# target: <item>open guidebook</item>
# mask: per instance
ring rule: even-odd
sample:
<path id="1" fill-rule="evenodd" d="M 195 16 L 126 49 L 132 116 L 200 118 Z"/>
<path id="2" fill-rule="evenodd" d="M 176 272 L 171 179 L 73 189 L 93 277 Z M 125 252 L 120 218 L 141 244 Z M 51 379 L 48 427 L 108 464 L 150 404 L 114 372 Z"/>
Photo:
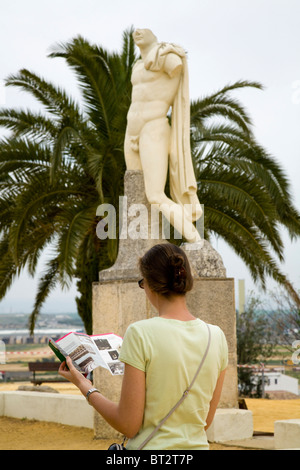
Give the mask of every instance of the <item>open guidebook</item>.
<path id="1" fill-rule="evenodd" d="M 56 341 L 50 338 L 49 339 L 49 346 L 59 359 L 61 362 L 65 361 L 66 356 L 70 356 L 76 368 L 85 375 L 89 374 L 91 371 L 100 366 L 109 370 L 112 375 L 122 375 L 124 372 L 124 364 L 119 361 L 119 354 L 122 343 L 122 338 L 114 334 L 110 334 L 94 335 L 90 336 L 82 333 L 71 332 Z"/>

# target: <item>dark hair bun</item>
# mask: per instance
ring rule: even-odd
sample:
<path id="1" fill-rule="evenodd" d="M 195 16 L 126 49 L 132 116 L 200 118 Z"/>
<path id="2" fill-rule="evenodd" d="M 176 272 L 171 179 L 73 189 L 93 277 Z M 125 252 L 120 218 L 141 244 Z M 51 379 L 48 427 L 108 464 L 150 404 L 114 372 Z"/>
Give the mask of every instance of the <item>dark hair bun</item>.
<path id="1" fill-rule="evenodd" d="M 179 254 L 174 254 L 169 258 L 170 266 L 170 284 L 171 290 L 177 293 L 181 294 L 185 292 L 187 274 L 186 270 L 184 266 L 184 257 Z"/>
<path id="2" fill-rule="evenodd" d="M 149 249 L 140 260 L 140 269 L 143 276 L 146 279 L 150 289 L 159 294 L 168 297 L 174 295 L 183 295 L 192 289 L 193 281 L 189 263 L 185 253 L 180 247 L 170 243 L 164 243 L 153 246 L 150 250 Z"/>

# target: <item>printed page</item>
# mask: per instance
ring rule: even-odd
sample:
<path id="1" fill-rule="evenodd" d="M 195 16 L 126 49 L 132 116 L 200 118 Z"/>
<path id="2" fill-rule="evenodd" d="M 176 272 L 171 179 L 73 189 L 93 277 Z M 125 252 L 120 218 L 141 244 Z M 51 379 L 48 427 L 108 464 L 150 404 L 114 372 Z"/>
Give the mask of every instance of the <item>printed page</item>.
<path id="1" fill-rule="evenodd" d="M 124 364 L 119 361 L 119 355 L 122 344 L 122 338 L 114 334 L 106 334 L 89 336 L 82 333 L 70 333 L 55 342 L 56 344 L 66 352 L 66 353 L 85 375 L 87 374 L 99 366 L 109 370 L 112 375 L 124 375 Z"/>
<path id="2" fill-rule="evenodd" d="M 112 375 L 124 375 L 124 364 L 119 361 L 119 355 L 122 344 L 122 338 L 114 334 L 107 334 L 105 335 L 94 335 L 91 337 L 98 349 L 103 361 L 104 361 L 110 371 Z"/>
<path id="3" fill-rule="evenodd" d="M 85 374 L 89 373 L 97 367 L 101 366 L 107 369 L 110 369 L 102 358 L 99 352 L 90 336 L 84 334 L 78 333 L 70 333 L 65 336 L 56 342 L 67 354 L 71 358 L 73 362 L 79 366 L 81 371 Z"/>

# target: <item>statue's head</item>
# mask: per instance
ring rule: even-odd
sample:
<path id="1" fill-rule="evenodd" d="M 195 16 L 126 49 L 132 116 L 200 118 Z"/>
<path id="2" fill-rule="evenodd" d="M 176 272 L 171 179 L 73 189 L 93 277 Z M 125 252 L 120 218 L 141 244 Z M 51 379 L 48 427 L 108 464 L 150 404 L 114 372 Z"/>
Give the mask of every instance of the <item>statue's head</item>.
<path id="1" fill-rule="evenodd" d="M 138 47 L 146 47 L 152 44 L 157 42 L 157 38 L 156 37 L 152 32 L 151 30 L 147 29 L 136 29 L 133 34 L 133 38 L 135 43 Z"/>

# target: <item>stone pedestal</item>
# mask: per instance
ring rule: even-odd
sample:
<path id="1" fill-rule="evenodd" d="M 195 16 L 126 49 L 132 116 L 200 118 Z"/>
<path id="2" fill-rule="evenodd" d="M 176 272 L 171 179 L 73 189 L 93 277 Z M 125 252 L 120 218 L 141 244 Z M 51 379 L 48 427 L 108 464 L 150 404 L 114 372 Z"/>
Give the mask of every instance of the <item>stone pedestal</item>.
<path id="1" fill-rule="evenodd" d="M 187 294 L 187 306 L 194 316 L 201 318 L 205 322 L 219 326 L 223 331 L 227 339 L 229 352 L 229 361 L 219 406 L 221 408 L 237 408 L 238 406 L 237 360 L 236 355 L 236 323 L 234 293 L 234 280 L 230 278 L 203 278 L 195 279 L 193 290 Z"/>
<path id="2" fill-rule="evenodd" d="M 211 425 L 207 431 L 207 438 L 209 442 L 225 442 L 235 440 L 251 439 L 253 435 L 253 417 L 252 412 L 248 410 L 230 409 L 218 409 Z"/>
<path id="3" fill-rule="evenodd" d="M 99 281 L 103 282 L 119 280 L 134 280 L 140 278 L 138 266 L 138 259 L 149 249 L 155 244 L 167 242 L 162 238 L 161 217 L 154 208 L 151 207 L 146 198 L 145 192 L 143 172 L 138 170 L 130 170 L 125 172 L 124 183 L 124 197 L 121 201 L 123 206 L 120 210 L 120 226 L 119 249 L 117 258 L 115 263 L 111 268 L 101 271 L 99 275 Z"/>
<path id="4" fill-rule="evenodd" d="M 275 421 L 274 426 L 275 449 L 280 450 L 288 449 L 289 450 L 300 450 L 300 419 L 289 419 L 285 420 Z"/>
<path id="5" fill-rule="evenodd" d="M 124 230 L 130 228 L 131 204 L 141 203 L 150 208 L 145 198 L 142 172 L 127 172 L 125 176 L 125 193 L 127 197 L 128 221 L 122 229 L 118 256 L 115 266 L 99 273 L 99 282 L 93 284 L 93 326 L 94 334 L 113 332 L 123 337 L 127 328 L 133 322 L 158 315 L 148 300 L 143 290 L 139 289 L 137 282 L 141 277 L 138 268 L 138 260 L 149 248 L 155 244 L 167 241 L 162 238 L 133 239 L 125 236 Z M 198 244 L 186 244 L 182 246 L 186 253 L 190 262 L 194 278 L 194 287 L 187 297 L 187 303 L 192 314 L 210 323 L 220 326 L 226 335 L 229 347 L 229 366 L 219 407 L 226 408 L 237 408 L 236 330 L 236 322 L 234 292 L 234 280 L 226 277 L 226 272 L 221 257 L 205 239 Z M 117 402 L 119 399 L 122 377 L 111 376 L 108 371 L 98 368 L 94 374 L 95 386 L 101 390 L 104 395 Z M 117 433 L 97 414 L 95 414 L 95 438 L 113 438 L 118 437 Z M 150 216 L 147 221 L 149 234 L 151 225 Z"/>

